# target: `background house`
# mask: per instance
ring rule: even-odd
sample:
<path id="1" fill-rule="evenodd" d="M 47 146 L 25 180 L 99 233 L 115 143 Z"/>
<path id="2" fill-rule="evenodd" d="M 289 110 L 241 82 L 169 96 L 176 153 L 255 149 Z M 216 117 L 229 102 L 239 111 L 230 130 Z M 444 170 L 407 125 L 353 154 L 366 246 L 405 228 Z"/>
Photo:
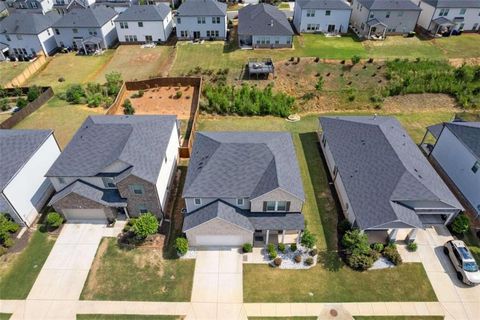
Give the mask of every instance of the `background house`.
<path id="1" fill-rule="evenodd" d="M 262 3 L 255 5 L 248 5 L 239 10 L 238 15 L 238 39 L 240 47 L 267 48 L 287 48 L 292 47 L 294 33 L 284 13 L 276 7 L 269 4 Z"/>
<path id="2" fill-rule="evenodd" d="M 432 134 L 436 141 L 429 149 L 429 155 L 448 178 L 451 181 L 473 209 L 478 217 L 480 217 L 480 122 L 454 122 L 450 123 L 444 123 L 428 127 L 428 133 Z"/>
<path id="3" fill-rule="evenodd" d="M 128 42 L 141 43 L 164 42 L 169 38 L 173 28 L 173 21 L 170 7 L 166 3 L 161 3 L 157 5 L 141 5 L 132 6 L 119 14 L 115 21 L 116 28 L 119 40 L 122 43 Z"/>
<path id="4" fill-rule="evenodd" d="M 179 133 L 175 116 L 90 116 L 82 125 L 65 149 L 46 174 L 54 186 L 56 193 L 49 203 L 69 220 L 103 221 L 116 218 L 118 214 L 126 214 L 131 217 L 135 217 L 143 213 L 150 212 L 154 214 L 160 219 L 164 217 L 166 204 L 170 188 L 170 184 L 175 174 L 179 142 Z"/>
<path id="5" fill-rule="evenodd" d="M 53 0 L 53 9 L 62 14 L 64 14 L 69 11 L 76 8 L 82 8 L 84 9 L 94 4 L 96 0 Z"/>
<path id="6" fill-rule="evenodd" d="M 52 12 L 45 15 L 32 13 L 26 13 L 15 12 L 0 21 L 0 43 L 5 44 L 8 48 L 8 52 L 4 52 L 6 56 L 15 56 L 17 57 L 35 55 L 41 53 L 47 56 L 55 51 L 57 47 L 52 26 L 60 17 L 58 14 Z"/>
<path id="7" fill-rule="evenodd" d="M 326 0 L 322 1 L 314 0 L 300 0 L 295 3 L 293 22 L 297 31 L 297 32 L 306 33 L 320 32 L 325 33 L 347 33 L 352 10 L 349 3 L 343 0 Z"/>
<path id="8" fill-rule="evenodd" d="M 227 33 L 227 18 L 226 14 L 227 4 L 213 0 L 188 0 L 181 4 L 177 11 L 175 18 L 176 26 L 176 32 L 177 38 L 181 40 L 202 39 L 226 39 Z"/>
<path id="9" fill-rule="evenodd" d="M 84 9 L 78 8 L 72 10 L 68 12 L 55 22 L 53 26 L 55 38 L 59 47 L 68 47 L 77 50 L 87 46 L 94 48 L 111 48 L 118 40 L 114 22 L 115 18 L 119 15 L 113 9 L 102 6 L 96 6 Z"/>
<path id="10" fill-rule="evenodd" d="M 51 130 L 10 130 L 0 130 L 0 212 L 10 214 L 15 221 L 23 226 L 31 226 L 38 214 L 41 210 L 52 194 L 54 190 L 50 182 L 44 176 L 47 171 L 59 155 L 60 150 L 58 145 Z"/>
<path id="11" fill-rule="evenodd" d="M 391 117 L 365 116 L 367 117 L 320 117 L 321 126 L 320 143 L 345 216 L 355 227 L 365 231 L 372 242 L 384 242 L 389 238 L 393 240 L 404 240 L 408 234 L 418 228 L 448 224 L 463 208 L 397 120 Z"/>
<path id="12" fill-rule="evenodd" d="M 449 34 L 455 30 L 470 31 L 480 31 L 480 0 L 421 0 L 419 4 L 422 11 L 418 20 L 418 24 L 424 29 L 435 35 L 438 34 Z"/>
<path id="13" fill-rule="evenodd" d="M 296 242 L 304 226 L 304 218 L 301 213 L 304 201 L 303 187 L 294 147 L 290 134 L 285 132 L 197 132 L 191 156 L 183 192 L 187 213 L 184 222 L 183 230 L 192 246 L 237 246 L 255 241 L 262 245 L 269 242 Z"/>
<path id="14" fill-rule="evenodd" d="M 404 34 L 414 31 L 419 16 L 422 9 L 410 0 L 353 0 L 352 5 L 352 9 L 351 24 L 357 34 L 362 37 L 369 38 L 383 38 L 387 35 L 396 34 Z"/>
<path id="15" fill-rule="evenodd" d="M 9 7 L 11 12 L 21 11 L 25 12 L 34 13 L 39 13 L 44 14 L 52 10 L 54 0 L 16 0 L 14 1 L 9 1 Z"/>

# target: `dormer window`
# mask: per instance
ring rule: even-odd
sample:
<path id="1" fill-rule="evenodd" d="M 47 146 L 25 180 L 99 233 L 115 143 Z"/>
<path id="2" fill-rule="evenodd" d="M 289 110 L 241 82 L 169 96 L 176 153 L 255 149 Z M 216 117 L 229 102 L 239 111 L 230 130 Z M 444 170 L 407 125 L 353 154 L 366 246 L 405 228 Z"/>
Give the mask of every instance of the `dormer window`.
<path id="1" fill-rule="evenodd" d="M 282 212 L 289 211 L 289 206 L 290 206 L 289 202 L 285 201 L 265 201 L 264 204 L 264 211 L 268 211 L 266 212 L 273 211 L 278 211 Z"/>
<path id="2" fill-rule="evenodd" d="M 475 163 L 471 169 L 473 173 L 477 173 L 480 169 L 480 162 L 478 161 L 476 162 Z"/>
<path id="3" fill-rule="evenodd" d="M 194 204 L 197 205 L 197 206 L 202 204 L 201 199 L 199 198 L 194 198 Z"/>
<path id="4" fill-rule="evenodd" d="M 238 198 L 237 201 L 237 205 L 239 206 L 243 206 L 244 204 L 244 199 L 242 198 Z"/>

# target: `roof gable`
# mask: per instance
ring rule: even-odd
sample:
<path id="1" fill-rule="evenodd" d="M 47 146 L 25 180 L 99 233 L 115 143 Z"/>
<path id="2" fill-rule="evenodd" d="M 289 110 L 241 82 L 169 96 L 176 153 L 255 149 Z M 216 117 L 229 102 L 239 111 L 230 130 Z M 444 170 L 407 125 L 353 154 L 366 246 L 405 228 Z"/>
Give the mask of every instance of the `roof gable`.
<path id="1" fill-rule="evenodd" d="M 180 16 L 225 16 L 227 7 L 226 3 L 224 3 L 214 0 L 188 0 L 183 2 L 177 10 L 177 15 Z"/>
<path id="2" fill-rule="evenodd" d="M 269 35 L 290 36 L 294 34 L 289 22 L 284 13 L 276 7 L 269 4 L 263 4 L 252 5 L 248 5 L 239 10 L 238 17 L 238 33 L 244 35 Z"/>
<path id="3" fill-rule="evenodd" d="M 421 11 L 421 9 L 413 2 L 409 0 L 358 0 L 358 2 L 368 9 L 373 10 L 408 10 Z"/>
<path id="4" fill-rule="evenodd" d="M 480 160 L 480 122 L 452 122 L 450 123 L 446 123 L 445 125 L 457 138 L 460 141 Z"/>
<path id="5" fill-rule="evenodd" d="M 15 12 L 0 21 L 0 33 L 13 34 L 28 34 L 37 35 L 49 28 L 58 20 L 62 17 L 55 13 L 51 12 L 44 15 L 36 13 L 21 13 Z"/>
<path id="6" fill-rule="evenodd" d="M 80 8 L 75 8 L 68 12 L 60 19 L 56 22 L 53 26 L 57 28 L 66 27 L 101 27 L 111 20 L 115 18 L 117 14 L 112 8 L 108 8 L 104 6 L 94 6 L 96 7 Z"/>
<path id="7" fill-rule="evenodd" d="M 320 9 L 343 10 L 351 10 L 351 8 L 349 4 L 345 1 L 341 0 L 299 0 L 295 3 L 302 9 Z"/>
<path id="8" fill-rule="evenodd" d="M 157 5 L 134 5 L 128 8 L 124 11 L 119 14 L 115 21 L 163 21 L 168 15 L 171 11 L 170 7 L 165 3 L 160 3 Z"/>

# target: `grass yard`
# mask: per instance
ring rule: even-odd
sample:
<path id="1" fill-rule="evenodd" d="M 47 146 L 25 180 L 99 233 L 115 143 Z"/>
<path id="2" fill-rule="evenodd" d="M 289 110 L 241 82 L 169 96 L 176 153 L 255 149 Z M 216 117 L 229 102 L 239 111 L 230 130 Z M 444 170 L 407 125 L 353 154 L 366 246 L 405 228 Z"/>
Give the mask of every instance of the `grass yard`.
<path id="1" fill-rule="evenodd" d="M 432 40 L 435 46 L 440 49 L 443 54 L 449 57 L 454 58 L 478 58 L 480 54 L 479 55 L 479 50 L 480 34 L 476 33 L 465 33 L 460 36 L 456 36 L 444 38 L 440 38 Z"/>
<path id="2" fill-rule="evenodd" d="M 108 64 L 97 76 L 97 81 L 101 83 L 105 82 L 105 75 L 113 71 L 120 72 L 122 75 L 124 80 L 139 80 L 161 75 L 167 73 L 174 59 L 175 53 L 175 49 L 171 46 L 158 46 L 154 48 L 143 48 L 139 45 L 122 45 L 117 48 L 114 53 L 112 58 Z"/>
<path id="3" fill-rule="evenodd" d="M 416 37 L 410 38 L 405 38 L 401 36 L 390 36 L 384 41 L 366 41 L 362 42 L 368 56 L 368 57 L 381 58 L 407 58 L 414 59 L 418 57 L 434 59 L 440 59 L 454 56 L 453 52 L 447 53 L 442 51 L 439 47 L 436 46 L 434 41 L 428 41 L 422 40 Z M 470 40 L 473 46 L 474 40 Z"/>
<path id="4" fill-rule="evenodd" d="M 284 2 L 281 2 L 278 6 L 279 9 L 288 9 L 289 11 L 290 7 L 289 4 Z"/>
<path id="5" fill-rule="evenodd" d="M 0 313 L 0 320 L 9 320 L 12 314 Z"/>
<path id="6" fill-rule="evenodd" d="M 28 67 L 29 63 L 30 62 L 1 62 L 0 65 L 0 86 L 4 85 L 13 79 L 20 74 Z"/>
<path id="7" fill-rule="evenodd" d="M 96 314 L 83 314 L 75 316 L 77 320 L 177 320 L 181 318 L 179 316 L 161 315 L 116 315 Z"/>
<path id="8" fill-rule="evenodd" d="M 250 317 L 247 319 L 252 320 L 316 320 L 319 318 L 317 317 Z"/>
<path id="9" fill-rule="evenodd" d="M 131 250 L 125 250 L 118 247 L 114 238 L 104 238 L 99 247 L 81 296 L 82 300 L 144 301 L 174 301 L 181 302 L 190 300 L 193 281 L 194 265 L 194 260 L 167 260 L 163 258 L 161 249 L 143 248 L 138 248 Z"/>
<path id="10" fill-rule="evenodd" d="M 8 261 L 4 262 L 4 257 L 0 258 L 2 262 L 0 264 L 0 299 L 14 299 L 21 300 L 26 298 L 51 250 L 56 240 L 47 234 L 39 231 L 35 231 L 30 240 L 26 248 L 21 252 L 10 257 Z"/>

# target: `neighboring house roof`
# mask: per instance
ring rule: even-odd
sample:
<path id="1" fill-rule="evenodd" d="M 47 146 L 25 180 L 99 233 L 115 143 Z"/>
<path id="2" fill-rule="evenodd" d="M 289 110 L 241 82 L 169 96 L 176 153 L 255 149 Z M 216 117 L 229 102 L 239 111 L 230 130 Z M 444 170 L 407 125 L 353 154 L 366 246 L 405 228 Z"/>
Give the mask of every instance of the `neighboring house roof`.
<path id="1" fill-rule="evenodd" d="M 384 26 L 388 26 L 386 24 L 376 18 L 372 19 L 368 21 L 367 20 L 367 25 L 370 26 L 375 26 L 381 24 Z"/>
<path id="2" fill-rule="evenodd" d="M 358 0 L 359 3 L 370 10 L 411 10 L 420 11 L 423 10 L 416 5 L 416 4 L 409 0 Z"/>
<path id="3" fill-rule="evenodd" d="M 361 229 L 380 228 L 388 228 L 401 225 L 406 226 L 422 227 L 423 225 L 417 213 L 428 208 L 441 212 L 447 210 L 453 211 L 463 210 L 461 205 L 422 154 L 419 148 L 411 139 L 396 119 L 391 117 L 321 117 L 320 122 L 330 150 L 345 188 L 351 207 L 355 214 L 356 222 Z"/>
<path id="4" fill-rule="evenodd" d="M 480 159 L 480 122 L 452 122 L 448 123 L 445 123 L 445 125 L 457 138 L 460 141 L 478 158 Z"/>
<path id="5" fill-rule="evenodd" d="M 44 15 L 39 13 L 15 12 L 0 21 L 0 33 L 13 34 L 26 34 L 37 35 L 49 28 L 57 21 L 62 17 L 59 14 L 51 12 Z"/>
<path id="6" fill-rule="evenodd" d="M 445 17 L 439 17 L 431 20 L 439 25 L 455 25 L 455 22 L 454 22 L 449 19 Z"/>
<path id="7" fill-rule="evenodd" d="M 234 198 L 243 197 L 254 198 L 278 188 L 290 193 L 299 199 L 304 200 L 303 187 L 295 151 L 290 133 L 284 132 L 197 132 L 191 156 L 183 194 L 184 197 L 195 197 Z"/>
<path id="8" fill-rule="evenodd" d="M 75 8 L 63 15 L 64 16 L 52 25 L 56 28 L 69 27 L 69 28 L 80 27 L 101 27 L 111 20 L 117 16 L 117 14 L 112 8 L 108 8 L 104 6 L 95 6 L 94 8 L 90 7 L 85 9 L 81 8 Z"/>
<path id="9" fill-rule="evenodd" d="M 193 16 L 195 17 L 200 16 L 226 16 L 227 4 L 213 0 L 188 0 L 183 2 L 177 10 L 177 16 Z"/>
<path id="10" fill-rule="evenodd" d="M 251 213 L 245 210 L 240 209 L 228 203 L 221 200 L 217 200 L 190 213 L 184 218 L 183 231 L 185 232 L 213 219 L 219 218 L 249 231 L 270 229 L 273 230 L 303 230 L 305 226 L 304 216 L 300 213 Z"/>
<path id="11" fill-rule="evenodd" d="M 439 8 L 480 8 L 480 0 L 421 0 L 424 2 L 434 7 Z"/>
<path id="12" fill-rule="evenodd" d="M 0 192 L 4 189 L 17 173 L 30 159 L 48 138 L 52 134 L 52 130 L 25 130 L 1 129 L 0 134 Z"/>
<path id="13" fill-rule="evenodd" d="M 439 124 L 438 124 L 427 127 L 427 129 L 433 136 L 433 137 L 437 139 L 440 135 L 443 129 L 443 123 Z"/>
<path id="14" fill-rule="evenodd" d="M 294 33 L 286 16 L 283 12 L 276 7 L 269 4 L 247 5 L 238 11 L 238 34 L 245 35 L 256 35 L 289 36 L 293 35 Z"/>
<path id="15" fill-rule="evenodd" d="M 65 197 L 70 194 L 73 193 L 101 204 L 106 206 L 115 207 L 127 207 L 126 199 L 122 199 L 117 189 L 101 189 L 93 185 L 83 181 L 77 180 L 53 196 L 48 205 L 51 206 Z"/>
<path id="16" fill-rule="evenodd" d="M 76 177 L 84 177 L 97 176 L 108 166 L 118 161 L 125 163 L 131 167 L 131 174 L 152 183 L 156 183 L 176 120 L 176 116 L 90 116 L 85 121 L 59 157 L 45 176 Z"/>
<path id="17" fill-rule="evenodd" d="M 168 4 L 162 3 L 157 4 L 159 5 L 135 5 L 128 8 L 124 11 L 119 14 L 115 21 L 163 21 L 167 17 L 171 10 Z"/>
<path id="18" fill-rule="evenodd" d="M 341 0 L 299 0 L 295 3 L 302 9 L 321 9 L 344 10 L 351 10 L 351 8 L 349 4 L 345 1 Z"/>

